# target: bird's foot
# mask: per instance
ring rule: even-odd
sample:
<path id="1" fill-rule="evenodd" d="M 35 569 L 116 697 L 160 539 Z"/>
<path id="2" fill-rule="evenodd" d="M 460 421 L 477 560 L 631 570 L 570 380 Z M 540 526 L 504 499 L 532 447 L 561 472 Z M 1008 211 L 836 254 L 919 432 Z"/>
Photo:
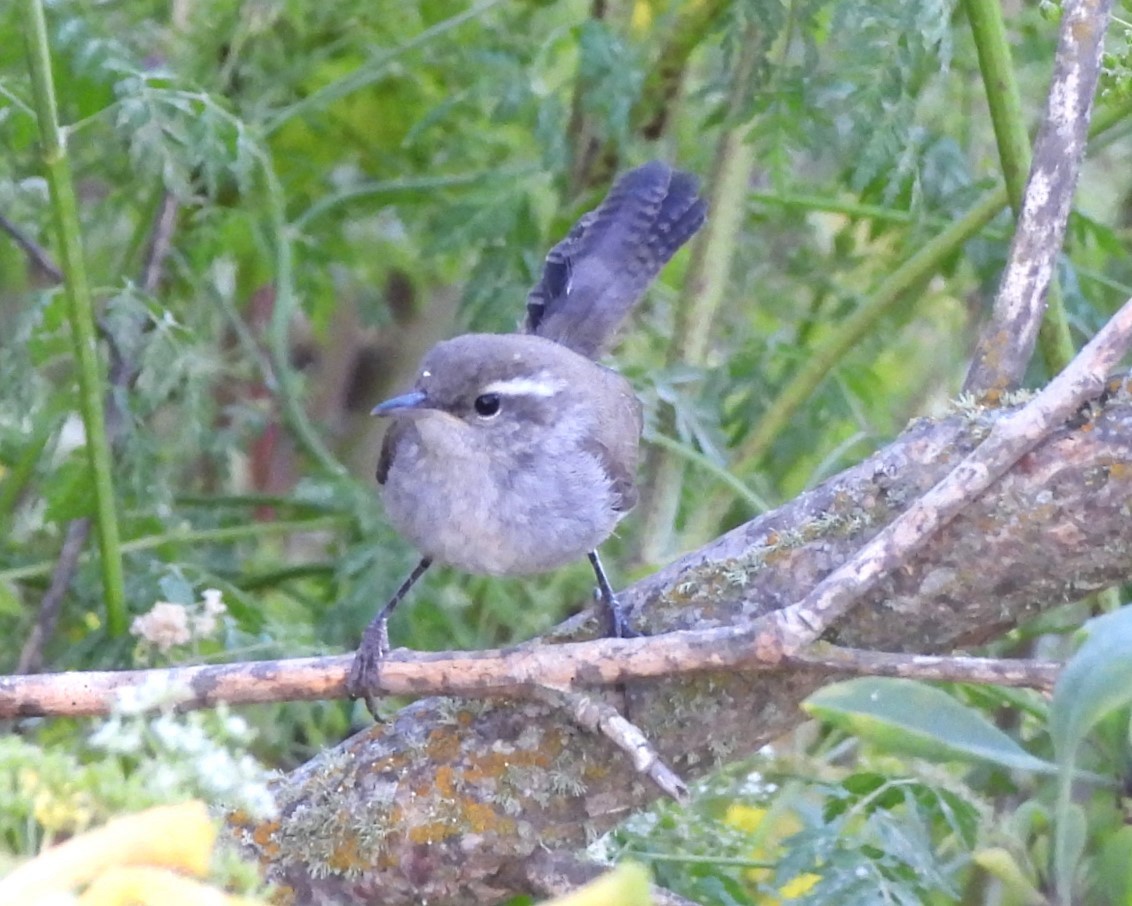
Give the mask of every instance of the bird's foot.
<path id="1" fill-rule="evenodd" d="M 606 594 L 599 588 L 595 591 L 604 608 L 606 615 L 607 636 L 615 638 L 634 638 L 639 637 L 643 634 L 630 627 L 625 612 L 615 594 Z"/>
<path id="2" fill-rule="evenodd" d="M 347 682 L 347 692 L 354 699 L 363 699 L 369 712 L 377 720 L 381 720 L 377 710 L 377 702 L 382 664 L 389 652 L 389 644 L 387 622 L 383 614 L 369 624 L 364 633 L 361 642 L 355 654 Z"/>

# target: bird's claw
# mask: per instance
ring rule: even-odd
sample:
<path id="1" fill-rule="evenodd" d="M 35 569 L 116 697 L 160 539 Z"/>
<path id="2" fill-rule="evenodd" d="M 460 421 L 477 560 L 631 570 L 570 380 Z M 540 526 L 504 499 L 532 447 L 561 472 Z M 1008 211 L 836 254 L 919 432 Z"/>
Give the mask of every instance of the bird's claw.
<path id="1" fill-rule="evenodd" d="M 606 595 L 599 586 L 595 591 L 595 596 L 602 605 L 605 613 L 607 637 L 614 638 L 634 638 L 641 637 L 641 633 L 630 627 L 626 614 L 616 595 Z"/>
<path id="2" fill-rule="evenodd" d="M 355 654 L 347 682 L 347 691 L 351 698 L 361 698 L 374 718 L 380 720 L 377 709 L 377 704 L 382 665 L 389 651 L 388 631 L 386 621 L 380 618 L 373 621 L 364 632 L 361 643 Z"/>

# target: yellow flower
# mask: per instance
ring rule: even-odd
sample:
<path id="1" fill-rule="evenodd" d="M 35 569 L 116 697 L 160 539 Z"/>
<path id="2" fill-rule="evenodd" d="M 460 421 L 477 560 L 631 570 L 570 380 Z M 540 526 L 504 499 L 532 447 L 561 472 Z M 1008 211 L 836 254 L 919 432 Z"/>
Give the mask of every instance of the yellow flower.
<path id="1" fill-rule="evenodd" d="M 733 803 L 728 808 L 724 820 L 726 824 L 749 833 L 756 831 L 765 818 L 767 812 L 765 808 L 739 803 Z"/>
<path id="2" fill-rule="evenodd" d="M 780 888 L 778 892 L 784 900 L 797 899 L 807 893 L 821 880 L 821 876 L 811 873 L 805 873 L 796 877 Z"/>

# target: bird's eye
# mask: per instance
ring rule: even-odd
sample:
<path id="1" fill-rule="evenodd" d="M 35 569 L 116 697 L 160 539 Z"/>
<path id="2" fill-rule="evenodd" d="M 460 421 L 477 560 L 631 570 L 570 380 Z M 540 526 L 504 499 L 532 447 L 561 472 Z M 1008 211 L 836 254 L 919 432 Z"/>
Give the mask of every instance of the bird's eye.
<path id="1" fill-rule="evenodd" d="M 500 395 L 495 393 L 486 393 L 477 397 L 474 402 L 474 408 L 477 414 L 484 418 L 489 418 L 499 413 L 501 401 Z"/>

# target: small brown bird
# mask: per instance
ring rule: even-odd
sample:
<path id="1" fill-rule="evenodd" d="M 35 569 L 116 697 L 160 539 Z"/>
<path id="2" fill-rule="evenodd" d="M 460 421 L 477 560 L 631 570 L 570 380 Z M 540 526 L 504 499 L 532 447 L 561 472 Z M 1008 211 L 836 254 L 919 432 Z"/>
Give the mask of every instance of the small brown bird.
<path id="1" fill-rule="evenodd" d="M 705 221 L 706 209 L 693 176 L 655 160 L 622 176 L 599 207 L 585 215 L 547 256 L 541 279 L 529 295 L 522 334 L 469 334 L 439 343 L 423 358 L 413 390 L 376 406 L 374 414 L 393 417 L 376 469 L 390 521 L 422 553 L 422 560 L 366 630 L 349 678 L 350 694 L 371 698 L 388 645 L 387 617 L 433 561 L 482 575 L 521 575 L 548 571 L 588 555 L 616 635 L 626 633 L 625 619 L 595 551 L 637 501 L 635 478 L 642 425 L 641 406 L 627 380 L 594 360 L 612 340 L 623 319 L 663 266 Z"/>

